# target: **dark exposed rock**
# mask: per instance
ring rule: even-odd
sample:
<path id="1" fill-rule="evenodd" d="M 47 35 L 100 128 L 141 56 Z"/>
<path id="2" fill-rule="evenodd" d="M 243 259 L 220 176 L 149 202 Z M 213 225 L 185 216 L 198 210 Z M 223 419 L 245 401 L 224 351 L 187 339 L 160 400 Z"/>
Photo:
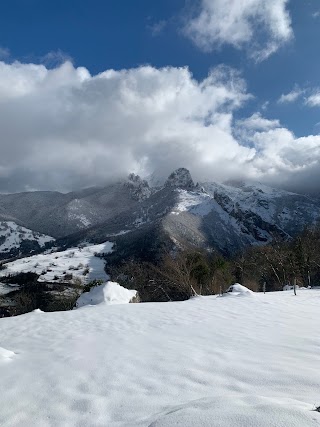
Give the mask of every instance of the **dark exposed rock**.
<path id="1" fill-rule="evenodd" d="M 170 174 L 165 184 L 166 187 L 183 189 L 186 190 L 193 190 L 195 189 L 195 185 L 188 169 L 184 168 L 179 168 Z"/>

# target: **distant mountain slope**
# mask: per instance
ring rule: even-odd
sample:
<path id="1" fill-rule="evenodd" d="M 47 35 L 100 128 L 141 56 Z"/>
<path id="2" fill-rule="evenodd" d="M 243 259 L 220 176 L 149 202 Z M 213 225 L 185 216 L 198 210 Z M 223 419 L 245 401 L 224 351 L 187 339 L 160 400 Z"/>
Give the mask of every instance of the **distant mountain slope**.
<path id="1" fill-rule="evenodd" d="M 48 251 L 44 254 L 40 254 L 17 260 L 6 264 L 6 268 L 0 271 L 0 278 L 10 275 L 31 272 L 37 274 L 39 282 L 71 282 L 76 279 L 83 283 L 87 283 L 93 280 L 101 280 L 106 281 L 108 277 L 105 272 L 105 261 L 94 254 L 107 253 L 112 251 L 112 243 L 106 242 L 99 245 L 92 245 L 76 248 L 71 248 L 65 251 Z"/>
<path id="2" fill-rule="evenodd" d="M 214 183 L 203 183 L 194 191 L 177 190 L 179 194 L 179 201 L 172 212 L 166 219 L 166 226 L 177 239 L 193 234 L 195 240 L 200 244 L 214 246 L 227 253 L 233 253 L 249 245 L 269 243 L 273 238 L 290 238 L 301 232 L 306 225 L 314 224 L 320 217 L 320 203 L 306 196 L 270 188 L 262 185 L 236 184 L 223 185 Z"/>
<path id="3" fill-rule="evenodd" d="M 11 221 L 0 221 L 0 259 L 6 257 L 10 258 L 22 254 L 34 252 L 44 249 L 49 245 L 54 243 L 55 239 L 50 236 L 44 235 L 21 226 Z"/>
<path id="4" fill-rule="evenodd" d="M 246 183 L 236 183 L 220 184 L 208 182 L 195 184 L 188 170 L 181 168 L 172 173 L 166 182 L 160 187 L 150 188 L 148 183 L 132 173 L 127 181 L 114 183 L 102 188 L 92 188 L 81 191 L 65 194 L 54 192 L 40 192 L 0 195 L 0 219 L 12 220 L 28 228 L 58 238 L 58 243 L 66 247 L 85 241 L 100 242 L 111 240 L 123 245 L 135 246 L 131 240 L 144 238 L 147 242 L 149 234 L 156 240 L 158 235 L 178 245 L 193 245 L 199 247 L 212 247 L 228 254 L 234 253 L 249 245 L 256 245 L 268 243 L 274 238 L 290 238 L 300 232 L 305 226 L 316 222 L 320 216 L 320 206 L 319 199 L 304 195 L 274 189 L 261 185 L 254 185 Z"/>

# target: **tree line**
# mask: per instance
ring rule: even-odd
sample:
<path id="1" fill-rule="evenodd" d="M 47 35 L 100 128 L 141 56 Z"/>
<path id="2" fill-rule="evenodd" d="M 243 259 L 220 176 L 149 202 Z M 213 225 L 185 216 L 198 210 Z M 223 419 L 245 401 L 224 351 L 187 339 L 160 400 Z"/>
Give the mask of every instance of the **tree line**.
<path id="1" fill-rule="evenodd" d="M 281 291 L 285 285 L 314 286 L 320 283 L 320 226 L 316 225 L 305 229 L 300 235 L 291 240 L 279 240 L 275 238 L 271 244 L 263 246 L 253 246 L 231 259 L 224 256 L 216 251 L 197 250 L 190 248 L 182 250 L 169 250 L 156 260 L 147 261 L 132 257 L 127 258 L 118 263 L 107 266 L 113 280 L 128 288 L 136 289 L 139 293 L 142 301 L 157 301 L 184 300 L 196 295 L 209 295 L 224 292 L 231 284 L 238 282 L 254 291 Z"/>

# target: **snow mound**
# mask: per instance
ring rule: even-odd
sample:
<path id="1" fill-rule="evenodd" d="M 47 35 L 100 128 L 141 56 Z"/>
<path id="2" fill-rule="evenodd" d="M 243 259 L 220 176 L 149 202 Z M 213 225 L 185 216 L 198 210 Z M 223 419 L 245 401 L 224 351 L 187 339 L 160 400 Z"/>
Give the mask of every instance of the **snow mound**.
<path id="1" fill-rule="evenodd" d="M 1 347 L 0 348 L 0 361 L 7 360 L 11 359 L 15 354 L 15 353 L 9 350 L 5 349 Z"/>
<path id="2" fill-rule="evenodd" d="M 242 285 L 238 283 L 234 283 L 236 284 L 230 286 L 227 290 L 225 295 L 228 295 L 232 294 L 232 296 L 254 296 L 254 292 Z"/>
<path id="3" fill-rule="evenodd" d="M 108 305 L 121 304 L 125 304 L 130 303 L 133 298 L 137 296 L 137 291 L 133 290 L 129 290 L 119 285 L 118 283 L 109 281 L 109 282 L 103 284 L 93 288 L 88 292 L 82 294 L 77 301 L 76 306 L 77 308 L 89 305 L 96 305 L 104 303 Z"/>
<path id="4" fill-rule="evenodd" d="M 221 427 L 237 427 L 241 426 L 252 427 L 277 427 L 281 426 L 300 427 L 314 427 L 320 425 L 320 415 L 315 413 L 310 410 L 310 405 L 288 399 L 278 402 L 274 399 L 252 396 L 238 397 L 234 396 L 226 397 L 208 398 L 197 400 L 187 404 L 171 408 L 168 412 L 149 425 L 149 427 L 169 427 L 173 426 L 190 427 L 210 427 L 214 426 Z"/>

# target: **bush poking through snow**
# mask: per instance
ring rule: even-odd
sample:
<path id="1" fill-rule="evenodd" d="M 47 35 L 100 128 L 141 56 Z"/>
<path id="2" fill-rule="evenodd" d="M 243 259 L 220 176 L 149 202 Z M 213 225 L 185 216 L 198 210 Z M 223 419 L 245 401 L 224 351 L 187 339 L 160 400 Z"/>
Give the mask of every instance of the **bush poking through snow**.
<path id="1" fill-rule="evenodd" d="M 101 280 L 94 280 L 85 285 L 83 289 L 83 293 L 86 293 L 91 291 L 91 289 L 95 287 L 103 284 L 103 281 Z"/>

